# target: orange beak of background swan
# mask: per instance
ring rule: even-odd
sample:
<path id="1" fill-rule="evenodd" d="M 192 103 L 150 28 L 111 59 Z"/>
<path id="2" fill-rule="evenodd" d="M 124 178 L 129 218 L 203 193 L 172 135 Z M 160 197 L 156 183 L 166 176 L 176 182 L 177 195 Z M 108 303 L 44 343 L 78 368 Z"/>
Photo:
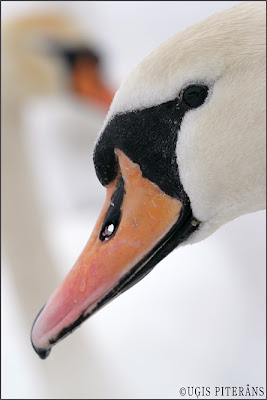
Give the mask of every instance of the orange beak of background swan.
<path id="1" fill-rule="evenodd" d="M 70 80 L 70 89 L 78 96 L 102 109 L 106 112 L 109 108 L 115 94 L 104 81 L 101 75 L 101 70 L 103 62 L 101 58 L 95 50 L 86 45 L 80 43 L 68 45 L 45 37 L 39 44 L 38 51 L 43 54 L 56 57 L 62 60 L 68 70 L 68 76 Z"/>
<path id="2" fill-rule="evenodd" d="M 119 168 L 116 179 L 107 186 L 107 194 L 105 203 L 89 240 L 77 261 L 63 282 L 50 298 L 35 320 L 32 331 L 32 345 L 41 358 L 46 358 L 54 344 L 69 334 L 87 318 L 115 297 L 133 285 L 143 277 L 164 257 L 177 246 L 177 240 L 173 241 L 177 231 L 182 230 L 181 223 L 184 208 L 182 203 L 161 191 L 155 184 L 144 178 L 138 165 L 134 163 L 120 150 L 116 150 Z M 189 222 L 189 229 L 194 225 Z"/>
<path id="3" fill-rule="evenodd" d="M 89 60 L 85 57 L 80 56 L 75 62 L 72 68 L 72 73 L 71 77 L 72 81 L 72 87 L 73 91 L 86 100 L 88 100 L 103 108 L 106 112 L 108 110 L 115 94 L 107 86 L 103 81 L 100 76 L 99 69 L 99 65 Z"/>

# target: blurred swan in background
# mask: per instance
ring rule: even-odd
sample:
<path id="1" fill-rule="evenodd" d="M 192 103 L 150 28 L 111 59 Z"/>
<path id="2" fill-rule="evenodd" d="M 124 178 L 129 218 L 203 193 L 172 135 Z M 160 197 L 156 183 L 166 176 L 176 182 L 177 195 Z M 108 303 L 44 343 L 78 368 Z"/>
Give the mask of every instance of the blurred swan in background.
<path id="1" fill-rule="evenodd" d="M 31 321 L 36 311 L 34 298 L 43 303 L 48 290 L 52 289 L 53 281 L 59 279 L 59 272 L 56 261 L 53 257 L 46 233 L 45 224 L 50 217 L 49 201 L 57 212 L 63 200 L 73 208 L 80 204 L 87 192 L 81 188 L 89 186 L 90 178 L 85 171 L 84 180 L 72 180 L 70 175 L 73 165 L 78 169 L 81 165 L 89 171 L 90 148 L 99 129 L 113 96 L 112 92 L 102 80 L 100 70 L 100 56 L 76 22 L 67 15 L 49 12 L 22 16 L 8 20 L 2 28 L 2 202 L 2 245 L 4 262 L 11 274 L 12 281 L 15 286 L 24 321 L 29 331 Z M 57 159 L 60 154 L 54 151 L 50 139 L 49 146 L 44 148 L 47 164 L 53 167 L 46 176 L 47 181 L 51 181 L 46 188 L 48 203 L 41 202 L 36 179 L 38 175 L 36 170 L 38 166 L 30 156 L 26 121 L 28 104 L 36 103 L 44 96 L 53 104 L 63 104 L 64 113 L 70 109 L 75 110 L 65 117 L 65 125 L 60 125 L 60 118 L 53 130 L 57 150 L 62 149 L 62 153 L 68 149 L 68 170 L 62 159 Z M 42 124 L 37 113 L 35 134 L 37 138 L 42 130 Z M 65 184 L 56 191 L 59 180 L 63 176 L 57 170 L 61 168 L 65 173 Z M 39 159 L 42 148 L 31 138 Z M 83 109 L 87 117 L 79 123 L 79 109 Z M 73 196 L 65 191 L 71 186 L 73 190 Z M 76 348 L 73 355 L 74 360 L 79 353 Z M 84 359 L 79 355 L 81 364 Z"/>

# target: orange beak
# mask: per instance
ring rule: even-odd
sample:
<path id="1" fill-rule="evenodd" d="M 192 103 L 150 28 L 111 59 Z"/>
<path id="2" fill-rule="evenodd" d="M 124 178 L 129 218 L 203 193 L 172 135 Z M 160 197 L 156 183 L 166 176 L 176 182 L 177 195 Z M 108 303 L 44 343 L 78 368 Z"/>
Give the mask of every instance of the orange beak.
<path id="1" fill-rule="evenodd" d="M 73 66 L 72 73 L 72 87 L 73 91 L 86 100 L 94 103 L 98 106 L 104 108 L 105 111 L 107 111 L 113 99 L 115 93 L 110 90 L 103 82 L 100 77 L 99 71 L 99 67 L 98 63 L 93 63 L 85 58 L 81 56 L 75 62 Z"/>
<path id="2" fill-rule="evenodd" d="M 188 216 L 184 224 L 184 207 L 180 201 L 165 194 L 155 184 L 144 178 L 138 165 L 134 163 L 121 151 L 117 149 L 116 153 L 119 165 L 119 171 L 116 179 L 107 186 L 107 194 L 105 203 L 89 240 L 77 261 L 63 282 L 50 298 L 35 320 L 32 331 L 32 345 L 41 358 L 46 358 L 52 346 L 70 333 L 86 319 L 118 295 L 133 285 L 143 277 L 164 257 L 180 243 L 176 233 L 192 229 L 194 221 Z"/>
<path id="3" fill-rule="evenodd" d="M 98 56 L 93 49 L 82 44 L 74 44 L 68 46 L 64 43 L 60 43 L 55 40 L 49 40 L 47 37 L 43 42 L 40 41 L 38 50 L 50 56 L 55 56 L 63 61 L 68 70 L 68 76 L 71 81 L 70 87 L 72 91 L 85 100 L 86 100 L 107 111 L 109 108 L 115 94 L 104 82 L 100 74 L 101 63 Z"/>

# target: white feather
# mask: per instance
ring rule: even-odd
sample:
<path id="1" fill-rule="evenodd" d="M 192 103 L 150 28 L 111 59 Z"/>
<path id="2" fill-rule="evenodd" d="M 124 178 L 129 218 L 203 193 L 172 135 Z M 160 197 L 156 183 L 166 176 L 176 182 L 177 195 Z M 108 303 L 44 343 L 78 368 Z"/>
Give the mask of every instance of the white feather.
<path id="1" fill-rule="evenodd" d="M 190 199 L 194 216 L 202 222 L 201 227 L 186 243 L 192 243 L 205 238 L 225 223 L 243 214 L 260 210 L 265 208 L 265 60 L 265 2 L 245 2 L 212 16 L 174 36 L 161 45 L 139 64 L 125 80 L 116 94 L 102 131 L 115 114 L 153 106 L 175 98 L 183 88 L 192 83 L 202 82 L 208 84 L 211 88 L 208 98 L 202 106 L 186 113 L 178 133 L 177 148 L 177 162 L 182 184 Z"/>

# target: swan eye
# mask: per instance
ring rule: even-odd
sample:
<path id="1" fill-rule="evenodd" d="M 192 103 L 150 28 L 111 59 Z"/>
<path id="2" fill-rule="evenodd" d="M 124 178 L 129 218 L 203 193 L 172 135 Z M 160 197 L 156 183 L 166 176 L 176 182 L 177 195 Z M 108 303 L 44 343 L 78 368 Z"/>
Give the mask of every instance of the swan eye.
<path id="1" fill-rule="evenodd" d="M 187 104 L 190 108 L 196 108 L 203 104 L 208 94 L 208 88 L 207 86 L 199 85 L 194 85 L 187 87 L 184 91 L 182 97 L 183 102 Z"/>

